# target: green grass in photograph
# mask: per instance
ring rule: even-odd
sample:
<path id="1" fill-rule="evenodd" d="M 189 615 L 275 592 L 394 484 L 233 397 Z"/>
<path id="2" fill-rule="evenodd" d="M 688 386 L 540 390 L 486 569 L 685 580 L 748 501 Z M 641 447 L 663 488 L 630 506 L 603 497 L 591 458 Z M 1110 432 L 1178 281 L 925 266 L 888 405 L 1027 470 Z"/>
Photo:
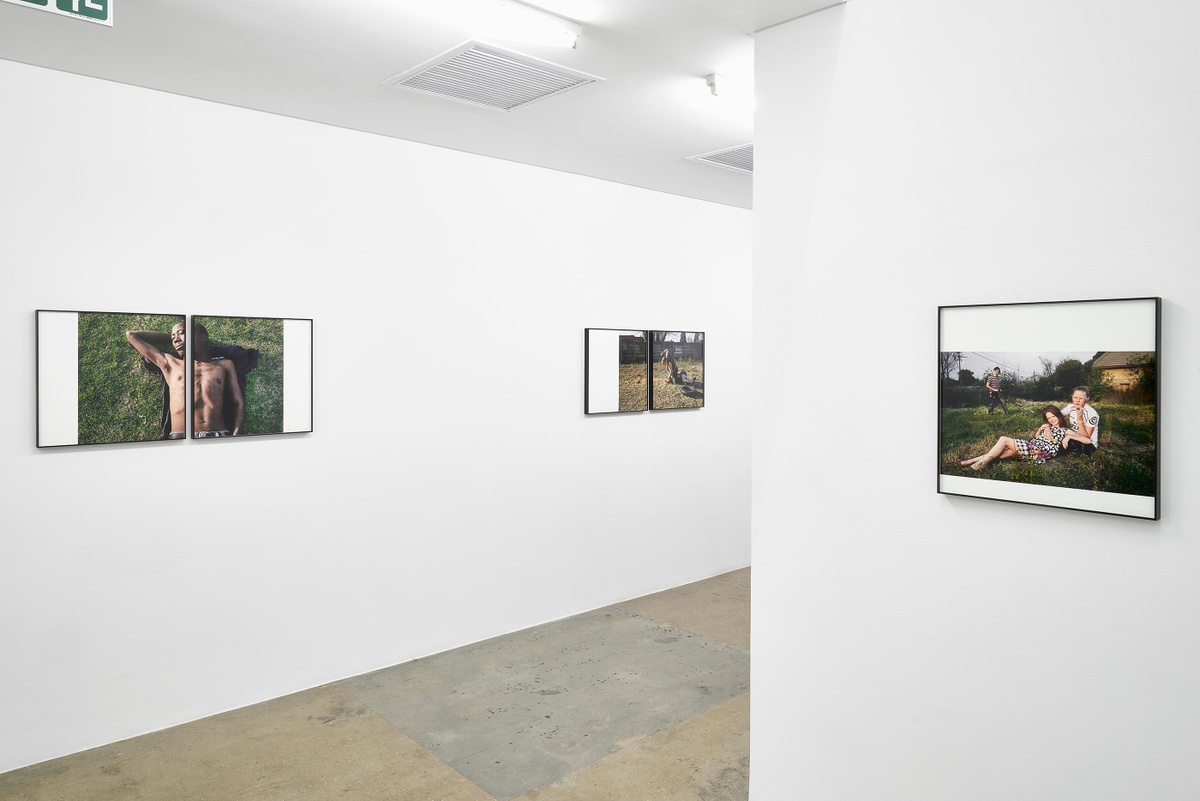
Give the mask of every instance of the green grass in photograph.
<path id="1" fill-rule="evenodd" d="M 995 460 L 979 472 L 959 465 L 959 461 L 981 455 L 989 450 L 1000 436 L 1030 439 L 1041 424 L 1040 409 L 1046 404 L 1010 398 L 1008 415 L 998 409 L 990 416 L 984 407 L 941 410 L 941 437 L 940 470 L 942 474 L 1154 497 L 1156 493 L 1155 450 L 1155 406 L 1108 403 L 1095 406 L 1101 417 L 1099 451 L 1089 456 L 1061 455 L 1041 465 L 1017 459 Z"/>
<path id="2" fill-rule="evenodd" d="M 618 411 L 645 411 L 648 407 L 647 378 L 646 363 L 639 364 L 624 364 L 619 366 L 619 400 Z"/>
<path id="3" fill-rule="evenodd" d="M 283 432 L 283 320 L 257 318 L 199 317 L 195 320 L 206 328 L 210 345 L 239 346 L 248 349 L 257 348 L 260 353 L 258 367 L 247 375 L 243 434 L 258 434 L 279 433 Z"/>
<path id="4" fill-rule="evenodd" d="M 694 380 L 698 388 L 698 393 L 693 397 L 684 394 L 681 385 L 666 384 L 667 372 L 665 366 L 658 360 L 654 362 L 652 375 L 654 403 L 655 409 L 684 408 L 698 408 L 704 406 L 703 384 L 704 380 L 704 361 L 696 359 L 680 358 L 675 360 L 677 368 L 681 372 L 685 371 L 690 379 Z"/>
<path id="5" fill-rule="evenodd" d="M 184 320 L 179 316 L 96 313 L 80 313 L 78 327 L 79 354 L 78 421 L 79 444 L 96 444 L 155 440 L 159 439 L 162 408 L 162 380 L 144 367 L 142 358 L 125 337 L 126 330 L 141 330 L 168 333 L 175 324 Z"/>

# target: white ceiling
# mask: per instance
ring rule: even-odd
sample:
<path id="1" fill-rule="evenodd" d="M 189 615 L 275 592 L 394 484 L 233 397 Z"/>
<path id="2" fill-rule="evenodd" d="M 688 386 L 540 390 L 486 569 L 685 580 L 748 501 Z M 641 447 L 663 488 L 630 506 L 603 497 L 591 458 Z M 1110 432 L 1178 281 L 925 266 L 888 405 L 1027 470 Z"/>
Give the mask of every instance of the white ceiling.
<path id="1" fill-rule="evenodd" d="M 530 0 L 535 5 L 584 25 L 576 50 L 513 39 L 492 27 L 497 0 L 112 0 L 114 24 L 111 28 L 10 3 L 0 3 L 0 57 L 199 98 L 526 163 L 745 208 L 751 205 L 751 176 L 688 161 L 684 157 L 753 141 L 753 102 L 745 97 L 710 96 L 703 77 L 714 71 L 738 80 L 748 96 L 753 82 L 753 32 L 834 4 L 839 0 Z M 478 108 L 383 85 L 383 81 L 470 39 L 483 40 L 607 79 L 506 113 Z"/>

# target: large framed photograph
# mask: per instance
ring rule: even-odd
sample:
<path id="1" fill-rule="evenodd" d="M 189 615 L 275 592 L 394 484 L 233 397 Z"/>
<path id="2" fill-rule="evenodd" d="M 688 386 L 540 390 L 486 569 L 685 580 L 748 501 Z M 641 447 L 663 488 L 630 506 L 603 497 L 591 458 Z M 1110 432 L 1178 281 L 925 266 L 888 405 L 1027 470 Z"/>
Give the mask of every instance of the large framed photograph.
<path id="1" fill-rule="evenodd" d="M 36 440 L 38 448 L 185 439 L 186 433 L 185 314 L 40 310 L 36 312 L 37 369 Z"/>
<path id="2" fill-rule="evenodd" d="M 585 414 L 591 415 L 647 411 L 649 406 L 648 332 L 644 330 L 587 328 L 585 332 L 585 378 L 584 382 Z"/>
<path id="3" fill-rule="evenodd" d="M 1143 298 L 938 307 L 938 492 L 1157 520 L 1160 516 L 1159 430 L 1161 298 Z"/>
<path id="4" fill-rule="evenodd" d="M 705 333 L 700 332 L 655 330 L 651 332 L 651 346 L 652 366 L 650 404 L 651 410 L 702 408 L 704 404 L 705 375 L 704 370 Z"/>
<path id="5" fill-rule="evenodd" d="M 313 428 L 313 320 L 292 318 L 193 316 L 190 347 L 192 358 L 192 437 L 200 439 L 311 432 Z"/>

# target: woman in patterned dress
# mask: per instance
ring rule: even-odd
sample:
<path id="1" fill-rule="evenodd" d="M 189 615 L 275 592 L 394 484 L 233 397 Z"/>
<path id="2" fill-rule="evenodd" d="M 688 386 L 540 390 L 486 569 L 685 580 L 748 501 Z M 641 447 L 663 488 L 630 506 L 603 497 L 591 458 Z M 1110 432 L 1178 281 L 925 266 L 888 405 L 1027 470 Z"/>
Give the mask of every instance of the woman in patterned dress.
<path id="1" fill-rule="evenodd" d="M 1057 406 L 1049 405 L 1042 410 L 1045 421 L 1030 440 L 1007 437 L 1000 437 L 995 446 L 984 455 L 959 462 L 963 466 L 969 466 L 974 470 L 980 470 L 994 459 L 1003 459 L 1017 457 L 1043 464 L 1048 459 L 1057 455 L 1064 442 L 1071 439 L 1091 441 L 1066 426 L 1067 417 Z"/>

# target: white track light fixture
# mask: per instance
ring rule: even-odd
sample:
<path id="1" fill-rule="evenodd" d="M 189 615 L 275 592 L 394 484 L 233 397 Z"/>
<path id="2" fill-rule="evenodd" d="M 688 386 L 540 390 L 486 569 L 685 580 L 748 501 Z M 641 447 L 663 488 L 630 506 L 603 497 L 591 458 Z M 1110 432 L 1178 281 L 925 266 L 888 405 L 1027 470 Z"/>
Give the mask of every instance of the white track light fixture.
<path id="1" fill-rule="evenodd" d="M 704 77 L 711 96 L 716 99 L 711 101 L 714 107 L 718 106 L 732 113 L 741 114 L 752 114 L 755 106 L 752 81 L 735 79 L 719 73 L 710 73 Z"/>

